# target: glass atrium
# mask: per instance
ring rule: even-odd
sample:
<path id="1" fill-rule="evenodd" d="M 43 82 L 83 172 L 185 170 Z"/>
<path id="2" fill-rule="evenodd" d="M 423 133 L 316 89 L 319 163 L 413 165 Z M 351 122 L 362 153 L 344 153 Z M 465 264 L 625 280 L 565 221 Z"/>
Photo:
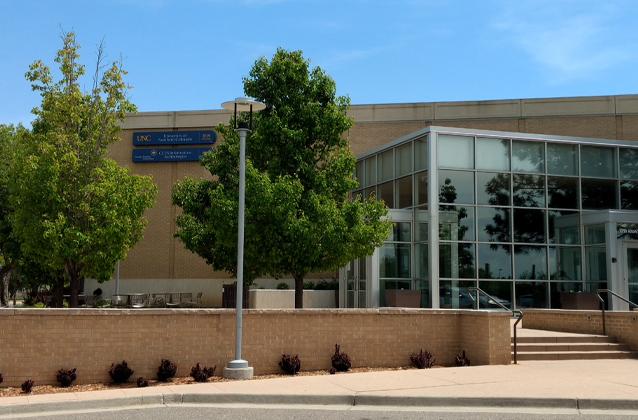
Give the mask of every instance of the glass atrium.
<path id="1" fill-rule="evenodd" d="M 457 308 L 495 307 L 495 302 L 468 292 L 468 288 L 479 287 L 509 308 L 570 308 L 575 294 L 608 288 L 634 302 L 638 301 L 638 142 L 580 138 L 439 127 L 428 127 L 361 156 L 357 161 L 356 176 L 361 186 L 352 195 L 374 196 L 387 204 L 394 227 L 389 239 L 369 257 L 353 261 L 340 271 L 341 307 L 407 306 L 412 307 Z M 624 301 L 614 298 L 606 304 L 612 309 L 628 309 Z"/>

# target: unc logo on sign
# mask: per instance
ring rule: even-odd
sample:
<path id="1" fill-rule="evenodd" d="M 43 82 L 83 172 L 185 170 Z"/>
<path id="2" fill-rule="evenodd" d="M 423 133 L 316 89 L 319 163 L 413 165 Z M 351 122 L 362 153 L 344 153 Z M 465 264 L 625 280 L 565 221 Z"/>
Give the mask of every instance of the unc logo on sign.
<path id="1" fill-rule="evenodd" d="M 147 143 L 151 141 L 151 135 L 138 135 L 137 137 L 137 141 L 140 142 Z"/>

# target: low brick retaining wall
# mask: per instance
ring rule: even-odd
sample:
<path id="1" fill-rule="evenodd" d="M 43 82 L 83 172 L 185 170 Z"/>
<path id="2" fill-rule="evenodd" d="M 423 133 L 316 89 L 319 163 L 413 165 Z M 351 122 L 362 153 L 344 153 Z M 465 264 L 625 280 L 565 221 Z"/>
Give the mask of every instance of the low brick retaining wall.
<path id="1" fill-rule="evenodd" d="M 55 372 L 61 368 L 78 368 L 78 383 L 109 382 L 108 372 L 111 363 L 125 360 L 135 372 L 132 379 L 141 376 L 153 379 L 161 358 L 167 358 L 177 363 L 179 376 L 187 376 L 195 363 L 217 366 L 216 374 L 221 373 L 223 366 L 234 357 L 235 310 L 213 309 L 149 309 L 131 310 L 109 309 L 0 309 L 0 370 L 7 385 L 15 386 L 30 378 L 38 384 L 55 383 Z M 243 355 L 259 374 L 278 372 L 278 363 L 282 353 L 299 354 L 303 370 L 329 369 L 335 343 L 341 344 L 342 350 L 349 354 L 355 367 L 396 367 L 409 365 L 409 354 L 423 348 L 433 352 L 438 364 L 452 365 L 456 354 L 464 348 L 473 365 L 510 363 L 510 326 L 508 314 L 500 312 L 411 309 L 373 309 L 351 310 L 329 309 L 305 309 L 301 310 L 246 310 L 244 317 L 244 342 Z"/>
<path id="2" fill-rule="evenodd" d="M 588 334 L 603 334 L 602 311 L 586 310 L 540 310 L 524 310 L 524 317 L 522 323 L 524 328 Z M 633 350 L 638 351 L 638 311 L 609 311 L 605 313 L 607 335 L 621 343 L 629 345 Z"/>

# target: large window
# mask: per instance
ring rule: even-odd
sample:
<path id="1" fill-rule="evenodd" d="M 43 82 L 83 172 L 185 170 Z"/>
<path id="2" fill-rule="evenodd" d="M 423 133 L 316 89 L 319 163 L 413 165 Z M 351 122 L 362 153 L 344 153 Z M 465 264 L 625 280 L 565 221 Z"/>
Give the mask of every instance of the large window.
<path id="1" fill-rule="evenodd" d="M 438 135 L 438 151 L 439 167 L 446 168 L 458 168 L 469 169 L 474 168 L 474 138 L 470 137 L 445 135 Z"/>

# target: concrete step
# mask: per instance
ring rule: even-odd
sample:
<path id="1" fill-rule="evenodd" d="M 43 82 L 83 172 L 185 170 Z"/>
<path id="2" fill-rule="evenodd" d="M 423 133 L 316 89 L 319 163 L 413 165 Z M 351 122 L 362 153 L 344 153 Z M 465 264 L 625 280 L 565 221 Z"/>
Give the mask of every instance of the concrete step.
<path id="1" fill-rule="evenodd" d="M 628 345 L 616 343 L 518 343 L 518 352 L 551 352 L 570 351 L 587 352 L 594 351 L 592 352 L 605 351 L 629 351 L 630 349 Z M 514 348 L 512 344 L 512 352 Z"/>
<path id="2" fill-rule="evenodd" d="M 615 341 L 606 336 L 596 335 L 592 335 L 588 336 L 584 335 L 582 336 L 541 336 L 529 337 L 521 336 L 517 337 L 518 344 L 527 343 L 543 344 L 560 343 L 614 343 Z M 514 340 L 512 336 L 511 340 L 512 344 Z"/>
<path id="3" fill-rule="evenodd" d="M 638 352 L 622 351 L 593 351 L 589 352 L 575 351 L 557 351 L 555 352 L 518 352 L 517 357 L 518 361 L 547 360 L 576 360 L 609 359 L 627 359 L 638 358 Z"/>

